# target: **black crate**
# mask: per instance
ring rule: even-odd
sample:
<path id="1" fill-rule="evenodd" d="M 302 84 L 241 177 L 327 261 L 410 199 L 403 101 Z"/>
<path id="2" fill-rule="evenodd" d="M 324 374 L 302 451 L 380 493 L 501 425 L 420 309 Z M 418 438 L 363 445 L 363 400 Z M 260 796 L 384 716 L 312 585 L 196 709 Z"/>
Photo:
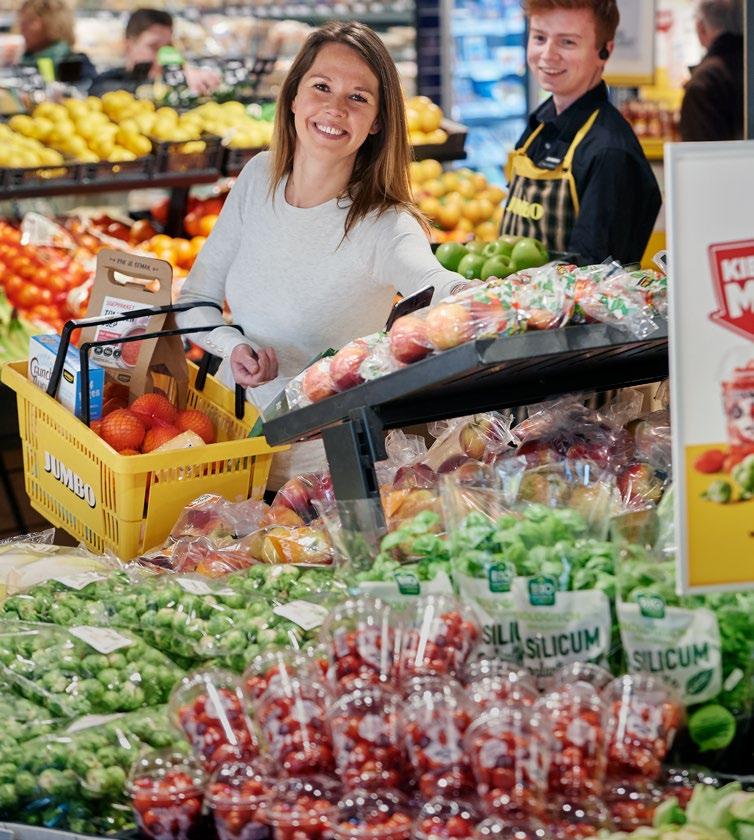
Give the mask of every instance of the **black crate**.
<path id="1" fill-rule="evenodd" d="M 207 135 L 196 141 L 175 142 L 171 141 L 153 141 L 155 161 L 155 173 L 175 173 L 220 174 L 225 148 L 221 145 L 220 138 Z M 195 145 L 200 142 L 204 145 L 200 149 Z"/>
<path id="2" fill-rule="evenodd" d="M 225 175 L 231 177 L 237 177 L 247 162 L 260 152 L 265 151 L 268 147 L 257 147 L 255 148 L 226 148 L 224 161 L 222 169 Z"/>
<path id="3" fill-rule="evenodd" d="M 465 146 L 468 131 L 466 126 L 444 118 L 440 126 L 448 135 L 446 142 L 442 144 L 424 144 L 413 146 L 415 160 L 434 159 L 441 161 L 461 160 L 466 157 Z"/>

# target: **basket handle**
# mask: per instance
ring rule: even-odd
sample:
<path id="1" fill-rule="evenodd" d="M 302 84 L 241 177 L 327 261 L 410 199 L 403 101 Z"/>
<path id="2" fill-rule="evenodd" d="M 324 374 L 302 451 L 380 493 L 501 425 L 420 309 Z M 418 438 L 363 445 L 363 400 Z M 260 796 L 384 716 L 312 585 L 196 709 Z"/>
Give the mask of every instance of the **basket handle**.
<path id="1" fill-rule="evenodd" d="M 80 366 L 81 374 L 80 391 L 82 419 L 88 427 L 90 421 L 89 378 L 89 352 L 91 348 L 116 344 L 124 344 L 142 340 L 165 337 L 186 335 L 201 332 L 210 332 L 217 328 L 217 325 L 209 325 L 201 327 L 186 327 L 152 332 L 95 341 L 84 342 L 79 349 Z M 242 399 L 239 404 L 238 394 L 242 386 L 236 385 L 235 409 L 237 419 L 242 419 L 244 412 L 243 390 L 241 390 Z M 243 335 L 243 329 L 238 325 L 226 325 L 237 330 Z"/>
<path id="2" fill-rule="evenodd" d="M 55 399 L 57 393 L 72 334 L 74 330 L 81 327 L 98 326 L 173 312 L 180 312 L 199 307 L 210 307 L 222 312 L 222 307 L 214 301 L 202 301 L 194 303 L 171 304 L 143 307 L 128 313 L 115 316 L 92 316 L 67 321 L 62 328 L 60 344 L 47 389 L 47 394 Z"/>
<path id="3" fill-rule="evenodd" d="M 209 366 L 212 359 L 219 358 L 205 350 L 199 363 L 194 388 L 199 391 L 203 390 L 209 370 Z M 244 387 L 236 382 L 235 389 L 235 399 L 234 412 L 237 419 L 242 419 L 245 412 L 245 404 L 246 400 Z"/>

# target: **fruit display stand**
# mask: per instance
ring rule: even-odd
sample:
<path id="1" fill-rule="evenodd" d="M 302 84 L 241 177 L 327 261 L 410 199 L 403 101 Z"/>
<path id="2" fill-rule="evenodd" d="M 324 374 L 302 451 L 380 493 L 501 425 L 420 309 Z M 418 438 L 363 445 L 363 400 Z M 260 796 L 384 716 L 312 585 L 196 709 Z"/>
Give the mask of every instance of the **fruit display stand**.
<path id="1" fill-rule="evenodd" d="M 373 461 L 385 458 L 382 430 L 502 408 L 529 404 L 545 398 L 583 389 L 598 391 L 658 381 L 668 375 L 668 325 L 663 321 L 661 327 L 647 339 L 636 339 L 611 326 L 598 323 L 492 339 L 482 339 L 469 342 L 309 406 L 267 418 L 263 430 L 272 446 L 322 436 L 336 494 L 341 501 L 378 498 L 380 492 Z"/>

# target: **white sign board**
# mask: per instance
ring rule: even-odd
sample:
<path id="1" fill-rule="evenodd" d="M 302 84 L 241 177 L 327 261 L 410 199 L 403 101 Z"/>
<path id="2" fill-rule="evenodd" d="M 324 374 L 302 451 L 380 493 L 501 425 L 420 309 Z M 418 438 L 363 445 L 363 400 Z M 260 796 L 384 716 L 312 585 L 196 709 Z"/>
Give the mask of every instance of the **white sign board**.
<path id="1" fill-rule="evenodd" d="M 655 0 L 618 0 L 620 15 L 620 24 L 616 34 L 614 50 L 606 66 L 605 79 L 608 84 L 617 85 L 633 85 L 652 84 L 654 80 L 655 64 Z"/>
<path id="2" fill-rule="evenodd" d="M 670 281 L 670 350 L 679 583 L 684 592 L 736 590 L 754 587 L 754 141 L 672 144 L 666 146 L 666 180 Z"/>

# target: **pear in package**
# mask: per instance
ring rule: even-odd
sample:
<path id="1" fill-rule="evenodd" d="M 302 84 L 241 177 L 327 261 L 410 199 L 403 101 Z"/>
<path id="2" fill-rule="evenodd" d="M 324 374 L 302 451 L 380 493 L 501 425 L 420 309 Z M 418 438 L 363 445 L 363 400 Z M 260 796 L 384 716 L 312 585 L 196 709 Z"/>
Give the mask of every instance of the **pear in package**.
<path id="1" fill-rule="evenodd" d="M 132 255 L 104 248 L 98 253 L 95 279 L 86 317 L 98 321 L 107 316 L 113 316 L 113 321 L 83 327 L 81 341 L 110 342 L 94 347 L 91 353 L 92 360 L 105 369 L 109 378 L 129 389 L 130 401 L 154 389 L 152 373 L 156 369 L 168 372 L 176 383 L 178 408 L 185 407 L 188 375 L 180 336 L 164 336 L 137 341 L 139 335 L 175 328 L 173 316 L 165 312 L 148 313 L 143 310 L 167 306 L 171 303 L 172 271 L 169 262 L 143 256 Z M 141 315 L 128 316 L 141 310 Z"/>

